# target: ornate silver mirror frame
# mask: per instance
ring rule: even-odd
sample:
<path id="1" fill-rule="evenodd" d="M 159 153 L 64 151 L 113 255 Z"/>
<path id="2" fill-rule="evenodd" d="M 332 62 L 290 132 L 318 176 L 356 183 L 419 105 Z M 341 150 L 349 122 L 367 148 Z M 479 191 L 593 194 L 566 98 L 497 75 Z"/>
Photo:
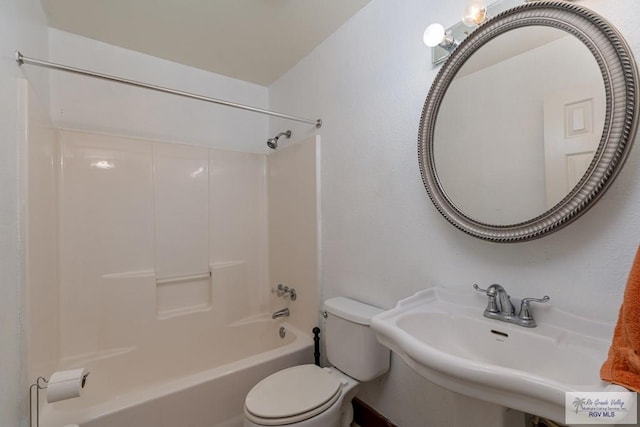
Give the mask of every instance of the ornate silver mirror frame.
<path id="1" fill-rule="evenodd" d="M 429 196 L 439 212 L 455 227 L 473 236 L 490 241 L 505 243 L 525 241 L 542 237 L 567 225 L 583 214 L 602 196 L 622 168 L 634 139 L 638 120 L 638 72 L 630 49 L 616 29 L 599 15 L 583 7 L 559 1 L 541 1 L 526 4 L 501 13 L 480 27 L 461 43 L 443 66 L 436 78 L 425 101 L 419 128 L 418 147 L 419 164 L 423 182 Z M 471 55 L 492 39 L 511 30 L 528 26 L 546 26 L 560 29 L 578 38 L 593 54 L 602 74 L 606 98 L 606 114 L 603 133 L 595 155 L 586 172 L 578 183 L 564 199 L 542 214 L 527 221 L 509 225 L 495 225 L 477 221 L 461 210 L 449 199 L 439 180 L 433 152 L 435 124 L 442 101 L 449 86 L 459 70 Z"/>

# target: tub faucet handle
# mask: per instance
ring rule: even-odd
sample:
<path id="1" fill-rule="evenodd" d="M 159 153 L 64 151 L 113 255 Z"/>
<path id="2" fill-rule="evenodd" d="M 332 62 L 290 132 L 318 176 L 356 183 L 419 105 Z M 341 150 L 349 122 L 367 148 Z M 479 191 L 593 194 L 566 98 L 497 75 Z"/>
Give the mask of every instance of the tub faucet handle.
<path id="1" fill-rule="evenodd" d="M 282 285 L 284 284 L 278 284 L 277 289 L 276 287 L 276 292 L 279 297 L 286 297 L 288 294 L 293 302 L 297 299 L 297 294 L 295 289 L 294 288 L 290 288 L 287 286 Z"/>

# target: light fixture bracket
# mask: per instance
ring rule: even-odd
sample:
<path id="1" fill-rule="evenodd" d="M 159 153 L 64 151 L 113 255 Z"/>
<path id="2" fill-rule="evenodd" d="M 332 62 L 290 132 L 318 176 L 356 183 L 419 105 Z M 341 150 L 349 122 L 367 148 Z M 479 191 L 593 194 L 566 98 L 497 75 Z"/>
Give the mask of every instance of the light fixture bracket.
<path id="1" fill-rule="evenodd" d="M 504 11 L 522 4 L 526 3 L 526 0 L 499 0 L 487 6 L 487 14 L 492 17 Z M 467 26 L 461 22 L 459 22 L 446 29 L 445 33 L 458 43 L 462 42 L 474 29 Z M 443 63 L 448 58 L 450 54 L 457 47 L 457 43 L 456 46 L 448 49 L 440 45 L 436 46 L 432 48 L 432 63 L 435 65 Z"/>

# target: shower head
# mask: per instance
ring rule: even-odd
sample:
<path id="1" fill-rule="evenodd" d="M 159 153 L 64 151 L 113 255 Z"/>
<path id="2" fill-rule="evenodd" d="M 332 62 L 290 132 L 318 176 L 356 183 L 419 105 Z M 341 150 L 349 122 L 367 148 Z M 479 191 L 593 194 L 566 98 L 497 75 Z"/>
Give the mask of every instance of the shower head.
<path id="1" fill-rule="evenodd" d="M 282 132 L 278 134 L 274 137 L 267 140 L 267 146 L 272 149 L 276 150 L 278 146 L 278 141 L 281 136 L 286 136 L 287 140 L 288 139 L 290 138 L 292 134 L 291 130 L 287 130 L 286 132 Z"/>

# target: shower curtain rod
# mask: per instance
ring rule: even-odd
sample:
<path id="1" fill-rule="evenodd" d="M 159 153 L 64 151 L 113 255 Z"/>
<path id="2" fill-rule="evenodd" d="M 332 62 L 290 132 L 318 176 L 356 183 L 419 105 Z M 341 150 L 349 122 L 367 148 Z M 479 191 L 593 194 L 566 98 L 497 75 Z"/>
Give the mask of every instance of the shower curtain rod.
<path id="1" fill-rule="evenodd" d="M 322 119 L 310 119 L 281 113 L 228 101 L 209 97 L 179 90 L 172 89 L 160 86 L 95 72 L 73 67 L 32 58 L 22 55 L 20 51 L 16 51 L 15 55 L 18 65 L 28 64 L 77 74 L 129 85 L 172 94 L 226 106 L 291 120 L 315 125 L 319 129 L 322 125 Z"/>

